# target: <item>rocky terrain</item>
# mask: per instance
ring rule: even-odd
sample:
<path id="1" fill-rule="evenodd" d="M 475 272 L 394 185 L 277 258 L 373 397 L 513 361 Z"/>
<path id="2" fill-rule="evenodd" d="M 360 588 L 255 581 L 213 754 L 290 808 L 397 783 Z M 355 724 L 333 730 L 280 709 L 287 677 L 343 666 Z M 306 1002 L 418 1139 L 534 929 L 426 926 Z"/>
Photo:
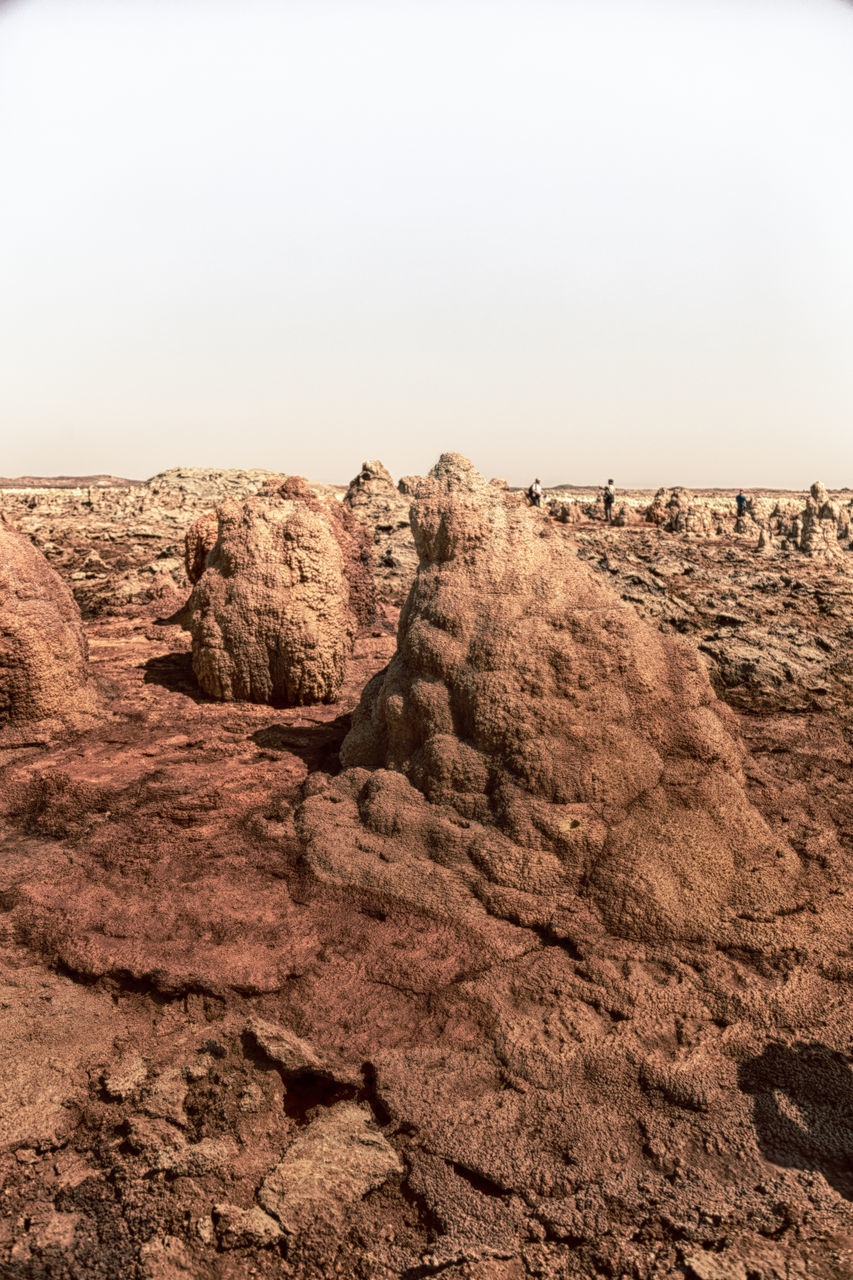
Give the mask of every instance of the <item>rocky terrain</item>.
<path id="1" fill-rule="evenodd" d="M 723 1280 L 832 1280 L 853 1275 L 852 877 L 853 575 L 847 493 L 758 494 L 740 522 L 730 493 L 627 493 L 619 526 L 603 525 L 594 492 L 552 491 L 551 515 L 446 454 L 426 482 L 407 476 L 401 493 L 379 463 L 366 463 L 347 490 L 311 485 L 297 501 L 270 473 L 173 470 L 137 486 L 5 487 L 0 506 L 24 543 L 0 607 L 20 627 L 19 599 L 49 597 L 71 639 L 52 651 L 61 668 L 54 701 L 27 700 L 0 730 L 2 993 L 0 1274 L 19 1280 L 295 1277 L 601 1278 Z M 334 588 L 352 640 L 331 702 L 238 701 L 195 678 L 191 639 L 177 616 L 208 576 L 229 573 L 247 626 L 293 595 L 279 566 L 342 556 L 327 511 L 344 503 L 349 536 L 371 548 L 377 613 L 354 607 L 342 557 Z M 10 648 L 1 668 L 21 684 L 24 656 Z M 70 718 L 54 714 L 83 690 L 87 705 Z M 273 554 L 280 535 L 296 558 Z"/>

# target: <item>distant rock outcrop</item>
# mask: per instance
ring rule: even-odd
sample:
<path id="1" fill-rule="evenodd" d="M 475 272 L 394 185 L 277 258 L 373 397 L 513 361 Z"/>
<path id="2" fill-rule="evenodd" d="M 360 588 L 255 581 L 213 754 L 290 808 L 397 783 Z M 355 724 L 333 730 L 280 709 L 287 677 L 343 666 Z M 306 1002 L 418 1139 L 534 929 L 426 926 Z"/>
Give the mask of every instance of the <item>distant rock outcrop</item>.
<path id="1" fill-rule="evenodd" d="M 747 516 L 735 522 L 736 533 L 759 531 L 758 551 L 769 554 L 775 551 L 800 551 L 814 559 L 835 559 L 844 551 L 850 532 L 850 512 L 831 497 L 823 484 L 819 481 L 812 484 L 803 507 L 794 499 L 780 499 L 773 503 L 767 498 L 750 496 L 747 502 Z"/>
<path id="2" fill-rule="evenodd" d="M 803 553 L 816 558 L 832 558 L 840 554 L 843 549 L 839 540 L 841 516 L 841 507 L 831 500 L 825 486 L 818 480 L 811 485 L 810 492 L 800 516 L 800 526 L 799 547 Z"/>
<path id="3" fill-rule="evenodd" d="M 344 499 L 344 504 L 358 521 L 371 532 L 374 574 L 379 595 L 393 603 L 401 603 L 408 591 L 417 566 L 417 558 L 409 522 L 410 500 L 395 487 L 390 474 L 380 461 L 365 461 L 357 476 L 351 481 Z"/>
<path id="4" fill-rule="evenodd" d="M 628 503 L 623 501 L 615 509 L 613 516 L 613 524 L 617 527 L 624 527 L 634 525 L 640 523 L 640 517 L 635 508 Z"/>
<path id="5" fill-rule="evenodd" d="M 409 501 L 402 496 L 394 484 L 391 475 L 380 461 L 366 461 L 359 472 L 350 483 L 343 501 L 357 516 L 363 516 L 365 521 L 384 533 L 390 533 L 400 528 L 409 528 Z"/>
<path id="6" fill-rule="evenodd" d="M 88 682 L 87 647 L 78 607 L 70 591 L 37 548 L 0 517 L 0 724 L 62 719 L 94 710 L 94 694 Z"/>
<path id="7" fill-rule="evenodd" d="M 281 473 L 262 469 L 222 469 L 195 467 L 174 467 L 157 474 L 144 483 L 149 501 L 158 499 L 164 504 L 192 505 L 203 503 L 211 504 L 223 501 L 229 497 L 240 497 L 258 490 L 269 481 L 281 481 Z"/>
<path id="8" fill-rule="evenodd" d="M 553 519 L 559 523 L 571 525 L 582 521 L 585 516 L 584 506 L 579 502 L 571 500 L 562 500 L 554 497 L 548 504 L 549 513 Z"/>
<path id="9" fill-rule="evenodd" d="M 696 500 L 692 491 L 684 487 L 677 486 L 669 491 L 665 488 L 659 488 L 645 514 L 646 521 L 662 528 L 666 531 L 708 537 L 716 533 L 716 524 L 710 509 Z"/>
<path id="10" fill-rule="evenodd" d="M 729 911 L 764 911 L 785 898 L 798 862 L 790 850 L 783 851 L 745 794 L 730 714 L 715 698 L 700 660 L 691 649 L 647 626 L 581 563 L 550 525 L 485 482 L 464 457 L 445 453 L 419 490 L 411 517 L 421 566 L 401 617 L 397 652 L 388 668 L 368 685 L 340 754 L 347 771 L 335 782 L 331 805 L 320 794 L 307 802 L 304 823 L 317 873 L 376 885 L 386 878 L 382 852 L 386 839 L 394 859 L 388 892 L 471 925 L 484 902 L 491 916 L 549 924 L 584 898 L 613 932 L 646 939 L 715 937 Z M 369 832 L 353 850 L 344 834 L 356 820 Z M 348 797 L 353 815 L 337 805 Z"/>
<path id="11" fill-rule="evenodd" d="M 340 689 L 357 628 L 373 620 L 374 604 L 364 535 L 339 503 L 323 504 L 299 477 L 294 477 L 240 503 L 229 500 L 216 509 L 216 534 L 205 524 L 194 542 L 200 549 L 213 542 L 183 615 L 192 637 L 193 667 L 201 688 L 212 697 L 285 705 L 333 701 Z"/>

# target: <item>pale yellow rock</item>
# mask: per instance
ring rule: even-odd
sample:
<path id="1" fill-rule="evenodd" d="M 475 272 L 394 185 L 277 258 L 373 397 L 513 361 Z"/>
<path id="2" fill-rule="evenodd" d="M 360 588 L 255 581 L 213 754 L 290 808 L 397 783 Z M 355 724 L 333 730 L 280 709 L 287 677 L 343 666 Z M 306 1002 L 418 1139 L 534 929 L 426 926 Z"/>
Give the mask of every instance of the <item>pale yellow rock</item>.
<path id="1" fill-rule="evenodd" d="M 282 1228 L 276 1220 L 256 1205 L 247 1210 L 226 1202 L 215 1206 L 213 1212 L 214 1227 L 216 1238 L 221 1248 L 231 1248 L 255 1245 L 262 1246 L 273 1243 L 282 1236 Z"/>
<path id="2" fill-rule="evenodd" d="M 288 1149 L 281 1161 L 265 1179 L 257 1196 L 262 1207 L 275 1216 L 287 1232 L 296 1234 L 320 1219 L 328 1220 L 338 1218 L 348 1205 L 360 1199 L 395 1173 L 403 1172 L 403 1166 L 394 1148 L 374 1126 L 370 1114 L 356 1104 L 346 1103 L 334 1107 L 311 1122 Z"/>
<path id="3" fill-rule="evenodd" d="M 105 1092 L 110 1099 L 121 1101 L 131 1097 L 140 1087 L 144 1081 L 147 1073 L 146 1064 L 138 1053 L 132 1051 L 122 1055 L 104 1074 L 103 1079 Z"/>

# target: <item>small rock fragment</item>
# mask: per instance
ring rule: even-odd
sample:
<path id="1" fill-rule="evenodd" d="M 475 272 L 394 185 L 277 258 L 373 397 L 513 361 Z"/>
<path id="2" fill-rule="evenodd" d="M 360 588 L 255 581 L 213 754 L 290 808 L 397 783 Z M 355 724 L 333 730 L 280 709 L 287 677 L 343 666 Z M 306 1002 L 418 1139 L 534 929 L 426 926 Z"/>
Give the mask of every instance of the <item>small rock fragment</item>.
<path id="1" fill-rule="evenodd" d="M 144 1082 L 147 1072 L 146 1063 L 136 1051 L 124 1054 L 102 1076 L 105 1093 L 111 1100 L 122 1101 L 132 1096 Z"/>
<path id="2" fill-rule="evenodd" d="M 362 1198 L 392 1175 L 404 1171 L 395 1149 L 373 1126 L 369 1113 L 353 1103 L 344 1103 L 330 1109 L 316 1119 L 300 1134 L 262 1184 L 257 1196 L 263 1208 L 275 1216 L 288 1233 L 297 1233 L 321 1218 L 336 1220 L 348 1205 Z"/>
<path id="3" fill-rule="evenodd" d="M 264 1246 L 275 1242 L 282 1234 L 282 1228 L 276 1220 L 257 1206 L 247 1209 L 226 1203 L 215 1205 L 213 1212 L 213 1225 L 217 1242 L 221 1248 L 230 1248 L 252 1246 Z"/>

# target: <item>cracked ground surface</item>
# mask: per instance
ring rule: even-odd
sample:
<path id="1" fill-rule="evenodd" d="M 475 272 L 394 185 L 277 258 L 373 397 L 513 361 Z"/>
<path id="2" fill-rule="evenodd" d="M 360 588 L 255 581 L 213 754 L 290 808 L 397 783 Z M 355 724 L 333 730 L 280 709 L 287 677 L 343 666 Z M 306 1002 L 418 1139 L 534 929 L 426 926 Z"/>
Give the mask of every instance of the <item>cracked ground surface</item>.
<path id="1" fill-rule="evenodd" d="M 758 560 L 749 545 L 582 524 L 565 536 L 642 615 L 698 646 L 750 752 L 745 770 L 751 799 L 807 867 L 810 893 L 788 917 L 749 922 L 742 945 L 645 947 L 609 936 L 579 901 L 570 929 L 502 922 L 491 950 L 463 921 L 399 909 L 377 888 L 327 881 L 312 866 L 296 814 L 338 774 L 338 750 L 362 687 L 393 653 L 393 608 L 377 631 L 361 638 L 339 705 L 289 710 L 206 701 L 195 688 L 183 632 L 155 624 L 155 607 L 85 623 L 105 718 L 69 739 L 33 734 L 2 751 L 2 1026 L 0 1271 L 13 1278 L 350 1277 L 697 1277 L 701 1280 L 826 1280 L 853 1275 L 853 1097 L 849 886 L 853 848 L 851 784 L 851 569 L 783 555 Z"/>

